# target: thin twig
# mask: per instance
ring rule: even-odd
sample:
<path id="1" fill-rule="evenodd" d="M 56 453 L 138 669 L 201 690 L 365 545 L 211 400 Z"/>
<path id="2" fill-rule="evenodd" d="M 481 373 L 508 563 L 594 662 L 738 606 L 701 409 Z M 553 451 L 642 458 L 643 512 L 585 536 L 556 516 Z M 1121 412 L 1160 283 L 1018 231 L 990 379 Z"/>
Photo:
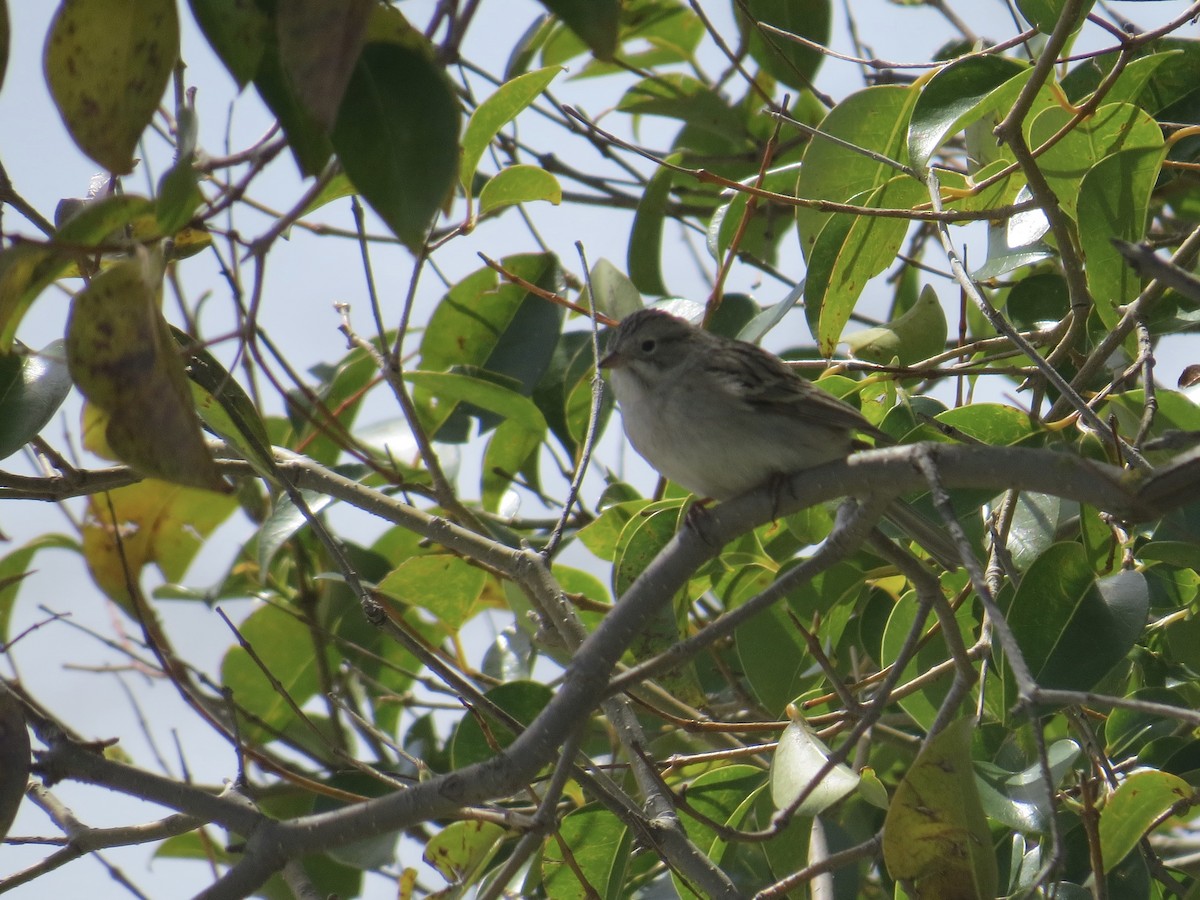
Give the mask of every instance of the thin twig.
<path id="1" fill-rule="evenodd" d="M 552 558 L 563 536 L 589 464 L 596 437 L 596 432 L 603 401 L 603 380 L 599 370 L 600 352 L 598 334 L 598 324 L 595 317 L 594 294 L 592 287 L 590 270 L 582 242 L 576 242 L 576 247 L 586 279 L 591 329 L 593 372 L 591 384 L 592 400 L 584 439 L 580 449 L 579 458 L 575 466 L 562 512 L 541 555 L 548 560 Z"/>
<path id="2" fill-rule="evenodd" d="M 898 218 L 912 221 L 949 222 L 977 221 L 1009 218 L 1016 213 L 1036 208 L 1036 201 L 1032 200 L 984 210 L 946 211 L 939 206 L 932 210 L 870 207 L 819 199 L 802 198 L 792 195 L 769 191 L 726 178 L 707 169 L 697 169 L 674 164 L 601 128 L 574 108 L 565 107 L 566 112 L 611 143 L 645 158 L 664 168 L 689 176 L 704 184 L 712 184 L 782 205 L 813 209 L 821 212 L 849 214 L 882 218 Z"/>
<path id="3" fill-rule="evenodd" d="M 946 256 L 956 279 L 994 328 L 1019 347 L 1038 369 L 1039 373 L 1069 400 L 1082 419 L 1108 442 L 1116 447 L 1118 439 L 1106 425 L 1053 366 L 995 309 L 966 271 L 958 256 L 946 226 L 940 222 L 936 229 Z M 932 168 L 927 173 L 929 193 L 935 209 L 941 208 L 940 188 L 936 173 Z M 1131 463 L 1143 471 L 1149 471 L 1152 467 L 1134 448 L 1122 445 Z"/>

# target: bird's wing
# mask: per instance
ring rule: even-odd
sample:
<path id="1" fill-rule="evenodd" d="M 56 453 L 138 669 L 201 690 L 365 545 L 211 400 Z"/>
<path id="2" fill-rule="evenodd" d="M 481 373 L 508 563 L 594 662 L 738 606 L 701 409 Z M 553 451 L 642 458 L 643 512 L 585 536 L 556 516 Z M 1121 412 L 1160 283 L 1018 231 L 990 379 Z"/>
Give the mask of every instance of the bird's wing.
<path id="1" fill-rule="evenodd" d="M 868 421 L 859 411 L 815 386 L 773 355 L 751 344 L 740 342 L 730 348 L 739 355 L 726 366 L 720 365 L 721 357 L 718 353 L 708 361 L 709 368 L 717 368 L 720 386 L 731 398 L 741 402 L 750 410 L 806 420 L 817 426 L 865 433 L 881 439 L 888 437 Z"/>

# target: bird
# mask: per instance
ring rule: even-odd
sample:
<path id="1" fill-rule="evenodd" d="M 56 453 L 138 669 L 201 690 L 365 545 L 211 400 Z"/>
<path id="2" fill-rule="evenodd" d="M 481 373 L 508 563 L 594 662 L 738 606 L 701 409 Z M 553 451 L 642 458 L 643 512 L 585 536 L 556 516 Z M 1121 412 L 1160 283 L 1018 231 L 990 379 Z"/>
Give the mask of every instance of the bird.
<path id="1" fill-rule="evenodd" d="M 659 473 L 697 495 L 717 501 L 728 500 L 785 475 L 839 460 L 866 446 L 856 435 L 867 435 L 882 443 L 894 442 L 854 408 L 813 385 L 771 353 L 751 343 L 714 334 L 662 310 L 645 307 L 623 318 L 612 332 L 599 367 L 607 371 L 621 412 L 625 434 L 637 452 Z M 958 549 L 946 535 L 902 502 L 891 503 L 886 514 L 948 568 L 958 567 Z"/>

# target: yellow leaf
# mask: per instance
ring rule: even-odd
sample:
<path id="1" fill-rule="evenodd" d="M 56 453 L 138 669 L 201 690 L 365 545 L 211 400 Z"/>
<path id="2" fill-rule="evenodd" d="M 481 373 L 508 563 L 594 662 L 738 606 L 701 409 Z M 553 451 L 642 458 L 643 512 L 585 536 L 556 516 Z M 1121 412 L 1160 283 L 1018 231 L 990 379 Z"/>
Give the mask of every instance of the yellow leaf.
<path id="1" fill-rule="evenodd" d="M 113 454 L 144 474 L 185 485 L 228 493 L 230 486 L 221 477 L 205 445 L 184 368 L 157 303 L 162 268 L 152 265 L 143 251 L 138 257 L 121 260 L 100 274 L 74 299 L 67 329 L 67 357 L 71 376 L 84 395 L 109 417 L 104 433 Z"/>
<path id="2" fill-rule="evenodd" d="M 90 572 L 99 587 L 131 615 L 135 614 L 129 588 L 131 580 L 136 582 L 144 565 L 155 563 L 168 581 L 180 580 L 205 539 L 237 506 L 235 498 L 214 497 L 210 492 L 149 479 L 89 499 L 82 535 L 83 552 Z"/>
<path id="3" fill-rule="evenodd" d="M 973 720 L 965 718 L 953 723 L 932 738 L 918 756 L 897 789 L 884 823 L 883 852 L 889 875 L 903 884 L 912 900 L 991 900 L 995 897 L 998 877 L 995 857 L 969 754 Z"/>
<path id="4" fill-rule="evenodd" d="M 57 257 L 51 248 L 34 244 L 15 243 L 0 253 L 0 353 L 10 353 L 18 325 L 36 297 L 51 279 L 47 278 L 45 273 L 53 270 Z"/>
<path id="5" fill-rule="evenodd" d="M 64 0 L 53 19 L 45 50 L 46 79 L 61 116 L 79 148 L 106 169 L 118 175 L 133 171 L 132 153 L 159 104 L 179 54 L 179 30 L 175 0 Z"/>

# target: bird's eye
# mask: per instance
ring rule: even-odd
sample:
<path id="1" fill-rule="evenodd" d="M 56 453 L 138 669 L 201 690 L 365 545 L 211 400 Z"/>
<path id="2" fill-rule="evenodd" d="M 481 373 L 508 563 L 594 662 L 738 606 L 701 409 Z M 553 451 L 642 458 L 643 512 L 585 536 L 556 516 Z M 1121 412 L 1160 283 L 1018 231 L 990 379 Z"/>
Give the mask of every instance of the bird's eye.
<path id="1" fill-rule="evenodd" d="M 645 353 L 652 353 L 656 346 L 656 341 L 652 339 L 644 339 L 641 344 L 641 350 Z"/>

